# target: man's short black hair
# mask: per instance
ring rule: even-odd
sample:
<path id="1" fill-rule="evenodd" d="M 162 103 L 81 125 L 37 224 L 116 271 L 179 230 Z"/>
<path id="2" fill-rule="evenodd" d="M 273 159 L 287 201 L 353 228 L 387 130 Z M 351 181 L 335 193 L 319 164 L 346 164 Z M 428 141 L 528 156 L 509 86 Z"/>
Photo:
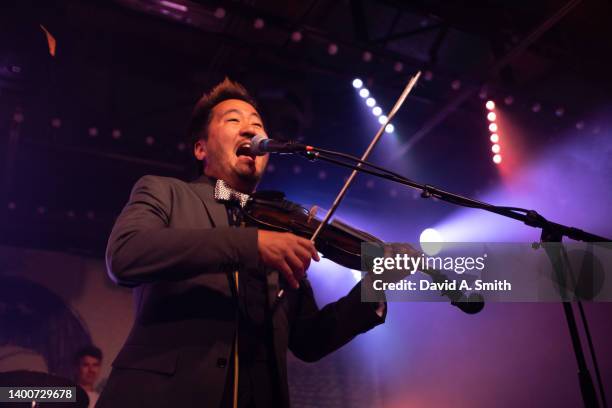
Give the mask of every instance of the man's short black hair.
<path id="1" fill-rule="evenodd" d="M 199 100 L 195 106 L 192 113 L 189 129 L 189 141 L 188 145 L 191 151 L 198 140 L 208 138 L 207 132 L 208 126 L 212 118 L 212 111 L 215 106 L 224 101 L 230 99 L 236 99 L 244 101 L 250 104 L 257 110 L 257 104 L 255 100 L 240 83 L 232 81 L 226 77 L 223 81 L 213 87 L 209 93 L 205 93 Z"/>
<path id="2" fill-rule="evenodd" d="M 102 350 L 97 347 L 93 345 L 90 345 L 83 347 L 76 352 L 74 359 L 75 365 L 79 365 L 82 357 L 88 356 L 93 357 L 101 361 L 103 357 Z"/>

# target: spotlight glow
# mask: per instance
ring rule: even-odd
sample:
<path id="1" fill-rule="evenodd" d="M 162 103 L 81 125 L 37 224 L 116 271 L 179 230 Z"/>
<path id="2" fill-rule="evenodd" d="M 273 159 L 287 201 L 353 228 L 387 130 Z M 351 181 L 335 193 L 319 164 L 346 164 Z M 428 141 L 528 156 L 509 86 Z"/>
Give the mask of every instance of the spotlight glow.
<path id="1" fill-rule="evenodd" d="M 368 97 L 366 101 L 366 105 L 369 107 L 374 107 L 376 103 L 375 99 L 371 97 Z"/>
<path id="2" fill-rule="evenodd" d="M 221 7 L 219 7 L 215 10 L 214 14 L 215 18 L 219 19 L 223 19 L 225 17 L 226 13 L 225 9 Z"/>
<path id="3" fill-rule="evenodd" d="M 493 153 L 499 153 L 500 151 L 500 146 L 499 144 L 496 144 L 492 145 L 491 149 Z"/>
<path id="4" fill-rule="evenodd" d="M 372 109 L 372 113 L 376 116 L 380 116 L 382 113 L 382 109 L 380 107 L 376 106 Z"/>
<path id="5" fill-rule="evenodd" d="M 489 126 L 489 130 L 492 132 L 497 132 L 498 128 L 497 124 L 495 123 L 491 123 Z"/>
<path id="6" fill-rule="evenodd" d="M 500 164 L 502 161 L 502 156 L 499 154 L 495 154 L 493 157 L 493 162 L 497 164 Z"/>
<path id="7" fill-rule="evenodd" d="M 488 101 L 487 101 L 485 105 L 488 110 L 492 110 L 495 109 L 495 105 L 494 101 L 490 100 Z"/>
<path id="8" fill-rule="evenodd" d="M 394 128 L 393 124 L 387 124 L 385 128 L 385 131 L 388 133 L 393 133 L 394 129 Z"/>
<path id="9" fill-rule="evenodd" d="M 362 88 L 361 90 L 360 88 L 359 95 L 363 98 L 367 98 L 369 95 L 370 94 L 368 89 L 364 88 Z"/>
<path id="10" fill-rule="evenodd" d="M 499 135 L 496 133 L 495 133 L 490 136 L 490 141 L 493 143 L 499 143 Z"/>
<path id="11" fill-rule="evenodd" d="M 353 87 L 357 89 L 361 88 L 363 85 L 363 81 L 361 79 L 357 78 L 355 78 L 352 82 Z"/>
<path id="12" fill-rule="evenodd" d="M 496 113 L 494 112 L 489 112 L 487 116 L 487 119 L 492 122 L 496 120 Z"/>
<path id="13" fill-rule="evenodd" d="M 299 31 L 294 31 L 291 35 L 291 40 L 294 42 L 299 42 L 302 40 L 303 36 L 301 32 Z"/>
<path id="14" fill-rule="evenodd" d="M 379 116 L 378 120 L 380 124 L 384 124 L 387 123 L 388 119 L 387 116 L 383 115 L 382 115 L 380 116 Z"/>
<path id="15" fill-rule="evenodd" d="M 419 240 L 421 245 L 421 249 L 429 256 L 433 256 L 439 253 L 442 248 L 443 239 L 439 232 L 433 228 L 428 228 L 423 230 L 420 236 Z"/>
<path id="16" fill-rule="evenodd" d="M 257 29 L 261 29 L 265 26 L 265 22 L 264 21 L 262 18 L 256 18 L 254 21 L 254 28 Z"/>

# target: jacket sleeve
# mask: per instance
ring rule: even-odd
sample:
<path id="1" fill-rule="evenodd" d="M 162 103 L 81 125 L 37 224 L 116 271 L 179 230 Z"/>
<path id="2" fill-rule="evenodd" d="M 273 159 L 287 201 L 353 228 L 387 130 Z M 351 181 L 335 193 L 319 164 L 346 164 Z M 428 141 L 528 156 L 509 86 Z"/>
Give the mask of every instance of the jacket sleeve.
<path id="1" fill-rule="evenodd" d="M 134 186 L 129 200 L 116 221 L 111 233 L 106 250 L 106 262 L 109 275 L 116 283 L 126 286 L 131 286 L 158 281 L 175 281 L 187 279 L 203 273 L 216 273 L 241 267 L 256 268 L 258 263 L 257 228 L 229 228 L 231 227 L 181 229 L 169 227 L 174 191 L 169 183 L 153 176 L 144 176 Z"/>
<path id="2" fill-rule="evenodd" d="M 289 336 L 289 347 L 296 357 L 308 362 L 315 362 L 343 346 L 359 334 L 364 333 L 385 321 L 387 310 L 386 301 L 382 318 L 376 312 L 379 303 L 361 302 L 361 283 L 359 283 L 344 297 L 319 309 L 314 298 L 313 290 L 308 280 L 302 280 L 297 299 Z"/>

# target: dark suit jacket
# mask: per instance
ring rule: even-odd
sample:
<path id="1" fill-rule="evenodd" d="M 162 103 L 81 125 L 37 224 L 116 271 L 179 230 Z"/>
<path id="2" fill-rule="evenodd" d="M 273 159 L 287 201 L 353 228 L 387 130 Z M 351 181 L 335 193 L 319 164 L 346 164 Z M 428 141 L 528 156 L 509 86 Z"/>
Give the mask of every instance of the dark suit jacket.
<path id="1" fill-rule="evenodd" d="M 230 274 L 237 269 L 244 273 L 264 273 L 258 266 L 257 229 L 229 227 L 225 206 L 213 199 L 214 181 L 204 177 L 190 184 L 173 178 L 145 176 L 135 184 L 130 199 L 117 220 L 109 239 L 106 257 L 108 273 L 117 284 L 134 287 L 136 318 L 128 338 L 113 364 L 113 369 L 97 407 L 219 407 L 235 333 L 235 304 L 230 287 Z M 320 309 L 316 305 L 311 287 L 306 279 L 299 290 L 288 290 L 273 314 L 274 347 L 281 387 L 279 394 L 284 406 L 289 406 L 286 361 L 286 352 L 288 348 L 299 358 L 312 363 L 385 320 L 376 314 L 374 304 L 361 302 L 359 284 L 345 297 Z M 276 272 L 267 272 L 269 299 L 273 299 L 283 283 Z"/>

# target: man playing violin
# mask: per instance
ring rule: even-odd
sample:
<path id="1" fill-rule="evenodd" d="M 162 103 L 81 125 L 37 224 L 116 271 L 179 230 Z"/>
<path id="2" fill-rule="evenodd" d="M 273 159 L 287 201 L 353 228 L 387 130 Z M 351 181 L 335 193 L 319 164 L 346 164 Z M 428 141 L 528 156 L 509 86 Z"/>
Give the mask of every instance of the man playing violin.
<path id="1" fill-rule="evenodd" d="M 129 336 L 113 364 L 113 369 L 97 407 L 137 406 L 158 407 L 289 407 L 286 355 L 288 349 L 305 362 L 316 361 L 339 348 L 356 336 L 384 322 L 387 305 L 361 302 L 360 285 L 356 285 L 345 297 L 320 309 L 315 302 L 312 288 L 305 274 L 312 260 L 319 261 L 317 250 L 311 241 L 292 234 L 245 227 L 241 220 L 242 208 L 259 183 L 268 161 L 268 156 L 253 156 L 248 147 L 252 137 L 266 132 L 255 101 L 242 86 L 226 79 L 201 98 L 193 111 L 190 135 L 194 154 L 202 175 L 190 183 L 167 177 L 145 176 L 135 184 L 128 202 L 118 218 L 109 239 L 106 256 L 109 276 L 118 284 L 134 288 L 136 318 Z"/>

